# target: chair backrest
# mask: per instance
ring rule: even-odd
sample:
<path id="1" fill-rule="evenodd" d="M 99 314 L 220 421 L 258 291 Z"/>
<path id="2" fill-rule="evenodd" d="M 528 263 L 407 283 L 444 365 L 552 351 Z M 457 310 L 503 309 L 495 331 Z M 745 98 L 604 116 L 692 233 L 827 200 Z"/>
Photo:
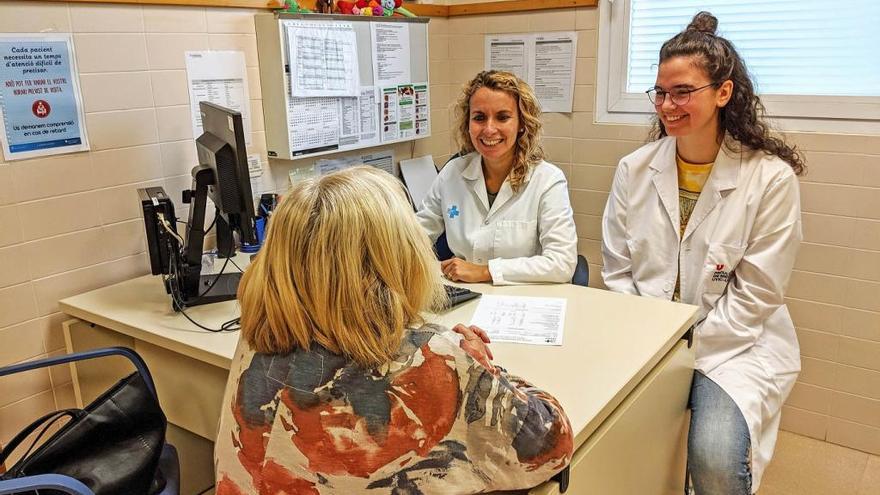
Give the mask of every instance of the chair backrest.
<path id="1" fill-rule="evenodd" d="M 576 268 L 571 282 L 572 284 L 581 286 L 588 287 L 589 283 L 589 266 L 586 258 L 582 255 L 578 255 Z"/>
<path id="2" fill-rule="evenodd" d="M 56 474 L 42 474 L 0 481 L 0 495 L 5 495 L 31 492 L 37 490 L 51 490 L 63 493 L 69 495 L 95 495 L 92 491 L 81 482 L 74 478 L 67 476 Z"/>

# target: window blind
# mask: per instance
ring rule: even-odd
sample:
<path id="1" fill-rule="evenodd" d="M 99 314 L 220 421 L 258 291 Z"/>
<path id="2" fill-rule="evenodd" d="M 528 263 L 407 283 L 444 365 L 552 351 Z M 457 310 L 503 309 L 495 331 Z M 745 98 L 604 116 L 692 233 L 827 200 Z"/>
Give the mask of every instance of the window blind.
<path id="1" fill-rule="evenodd" d="M 701 10 L 710 11 L 718 20 L 717 33 L 732 41 L 745 62 L 759 93 L 785 95 L 862 96 L 880 96 L 880 0 L 844 0 L 833 2 L 810 0 L 631 0 L 626 89 L 627 93 L 640 93 L 654 86 L 659 52 L 662 43 L 686 27 L 695 13 Z"/>

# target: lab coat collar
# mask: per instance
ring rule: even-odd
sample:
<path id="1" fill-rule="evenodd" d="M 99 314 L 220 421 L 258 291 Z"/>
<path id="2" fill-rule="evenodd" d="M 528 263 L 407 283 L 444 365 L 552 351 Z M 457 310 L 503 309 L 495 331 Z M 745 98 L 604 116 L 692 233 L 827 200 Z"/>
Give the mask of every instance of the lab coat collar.
<path id="1" fill-rule="evenodd" d="M 733 150 L 726 136 L 717 156 L 711 172 L 705 184 L 692 213 L 682 239 L 686 240 L 701 224 L 729 191 L 736 188 L 742 159 L 742 152 Z"/>
<path id="2" fill-rule="evenodd" d="M 481 157 L 479 153 L 473 152 L 467 156 L 468 162 L 461 174 L 464 180 L 469 182 L 472 192 L 485 209 L 487 218 L 506 204 L 514 195 L 508 179 L 503 182 L 499 190 L 495 200 L 490 208 L 487 195 Z M 533 175 L 535 167 L 534 166 L 529 169 L 522 187 L 524 188 Z"/>
<path id="3" fill-rule="evenodd" d="M 679 237 L 680 229 L 679 198 L 677 172 L 675 159 L 676 147 L 675 138 L 664 138 L 659 147 L 654 158 L 649 163 L 649 168 L 655 172 L 652 180 L 677 237 Z"/>

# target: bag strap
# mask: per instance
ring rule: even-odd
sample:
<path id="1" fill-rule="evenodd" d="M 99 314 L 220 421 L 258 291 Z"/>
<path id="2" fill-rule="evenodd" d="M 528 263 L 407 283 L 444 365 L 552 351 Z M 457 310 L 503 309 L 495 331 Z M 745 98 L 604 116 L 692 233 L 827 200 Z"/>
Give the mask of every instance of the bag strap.
<path id="1" fill-rule="evenodd" d="M 32 433 L 45 423 L 46 425 L 31 445 L 26 454 L 21 458 L 26 458 L 30 452 L 49 427 L 61 419 L 68 416 L 74 418 L 82 413 L 81 409 L 71 408 L 73 409 L 66 409 L 50 412 L 39 418 L 23 429 L 0 451 L 0 464 L 3 464 L 15 449 Z"/>

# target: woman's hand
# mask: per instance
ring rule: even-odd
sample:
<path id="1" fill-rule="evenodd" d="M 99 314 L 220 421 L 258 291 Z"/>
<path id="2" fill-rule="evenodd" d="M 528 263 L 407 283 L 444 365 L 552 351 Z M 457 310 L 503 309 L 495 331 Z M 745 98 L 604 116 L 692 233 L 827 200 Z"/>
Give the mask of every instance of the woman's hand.
<path id="1" fill-rule="evenodd" d="M 452 258 L 441 262 L 441 269 L 445 277 L 452 281 L 473 283 L 476 282 L 491 282 L 492 278 L 487 265 L 480 265 L 468 262 L 459 258 Z"/>
<path id="2" fill-rule="evenodd" d="M 462 324 L 459 324 L 451 329 L 463 337 L 459 344 L 462 349 L 483 366 L 492 374 L 497 374 L 496 369 L 492 363 L 493 355 L 488 346 L 490 340 L 486 332 L 476 326 L 471 325 L 467 327 Z"/>

